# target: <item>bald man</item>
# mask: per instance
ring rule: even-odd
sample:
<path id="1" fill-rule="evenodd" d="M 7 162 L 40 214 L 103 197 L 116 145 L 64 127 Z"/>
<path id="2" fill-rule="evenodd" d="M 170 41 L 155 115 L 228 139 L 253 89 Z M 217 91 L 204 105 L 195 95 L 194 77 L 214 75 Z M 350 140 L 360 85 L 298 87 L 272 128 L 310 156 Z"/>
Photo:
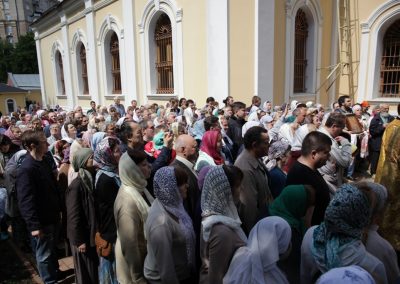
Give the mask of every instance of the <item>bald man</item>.
<path id="1" fill-rule="evenodd" d="M 198 156 L 198 150 L 196 141 L 193 137 L 189 135 L 184 134 L 177 137 L 175 144 L 176 158 L 170 165 L 174 167 L 179 167 L 187 173 L 188 177 L 188 185 L 189 185 L 187 198 L 184 202 L 185 208 L 193 221 L 197 202 L 200 194 L 197 182 L 197 174 L 193 168 Z"/>

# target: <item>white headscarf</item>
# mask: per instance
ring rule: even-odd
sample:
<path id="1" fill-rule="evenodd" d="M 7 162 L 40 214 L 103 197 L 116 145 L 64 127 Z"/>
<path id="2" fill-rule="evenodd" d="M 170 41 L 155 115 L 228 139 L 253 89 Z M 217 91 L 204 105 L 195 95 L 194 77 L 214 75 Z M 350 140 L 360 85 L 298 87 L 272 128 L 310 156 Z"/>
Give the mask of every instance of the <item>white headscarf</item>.
<path id="1" fill-rule="evenodd" d="M 360 267 L 355 265 L 350 266 L 331 269 L 320 277 L 316 283 L 319 284 L 374 284 L 376 283 L 372 277 L 367 271 Z"/>
<path id="2" fill-rule="evenodd" d="M 287 251 L 289 247 L 291 239 L 291 229 L 289 225 L 283 218 L 276 216 L 272 216 L 260 220 L 251 231 L 249 237 L 246 247 L 241 247 L 236 251 L 229 268 L 223 280 L 223 284 L 242 284 L 246 283 L 261 284 L 282 284 L 289 283 L 285 276 L 277 266 L 279 260 L 279 256 Z"/>

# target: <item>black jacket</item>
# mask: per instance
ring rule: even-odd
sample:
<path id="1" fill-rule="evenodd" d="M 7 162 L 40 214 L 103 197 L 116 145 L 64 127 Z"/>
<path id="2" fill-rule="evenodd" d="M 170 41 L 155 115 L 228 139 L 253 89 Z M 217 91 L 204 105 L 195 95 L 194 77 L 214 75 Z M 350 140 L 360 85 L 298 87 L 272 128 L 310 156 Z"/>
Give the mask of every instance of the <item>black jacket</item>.
<path id="1" fill-rule="evenodd" d="M 20 212 L 26 223 L 28 229 L 30 232 L 41 229 L 46 226 L 56 224 L 59 220 L 60 209 L 59 198 L 56 182 L 52 167 L 45 157 L 41 162 L 36 160 L 28 153 L 17 171 L 17 178 L 16 182 L 17 196 Z"/>
<path id="2" fill-rule="evenodd" d="M 381 147 L 383 133 L 384 133 L 385 129 L 383 126 L 384 123 L 379 114 L 377 114 L 371 119 L 369 130 L 371 137 L 369 141 L 369 146 L 370 150 L 375 152 L 379 152 Z M 393 116 L 389 116 L 388 121 L 389 124 L 394 118 Z"/>

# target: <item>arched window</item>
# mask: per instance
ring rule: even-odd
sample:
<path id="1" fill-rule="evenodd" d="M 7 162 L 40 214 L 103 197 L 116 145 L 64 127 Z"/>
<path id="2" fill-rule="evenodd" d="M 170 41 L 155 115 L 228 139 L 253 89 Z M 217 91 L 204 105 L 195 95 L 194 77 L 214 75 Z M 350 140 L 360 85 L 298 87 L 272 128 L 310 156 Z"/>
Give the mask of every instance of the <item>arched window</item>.
<path id="1" fill-rule="evenodd" d="M 8 113 L 11 113 L 15 111 L 15 101 L 12 99 L 7 99 L 7 107 Z"/>
<path id="2" fill-rule="evenodd" d="M 173 62 L 172 37 L 172 30 L 171 23 L 169 17 L 165 14 L 161 14 L 157 21 L 154 34 L 156 46 L 156 60 L 155 65 L 157 76 L 157 94 L 174 94 Z"/>
<path id="3" fill-rule="evenodd" d="M 83 94 L 89 94 L 88 77 L 87 70 L 86 51 L 85 46 L 82 44 L 81 44 L 79 53 L 80 57 L 81 67 L 81 73 L 83 88 Z"/>
<path id="4" fill-rule="evenodd" d="M 305 13 L 301 8 L 297 12 L 295 20 L 295 40 L 294 63 L 294 84 L 293 89 L 294 93 L 302 93 L 306 92 L 306 79 L 307 57 L 307 51 L 306 49 L 307 45 L 308 29 L 308 25 L 307 18 Z"/>
<path id="5" fill-rule="evenodd" d="M 117 34 L 114 31 L 111 36 L 110 43 L 111 64 L 112 84 L 112 93 L 115 94 L 120 94 L 121 92 L 121 79 L 120 68 L 119 47 L 119 42 Z"/>
<path id="6" fill-rule="evenodd" d="M 381 60 L 380 77 L 380 95 L 383 97 L 400 97 L 400 20 L 396 20 L 387 30 L 383 39 L 383 51 Z"/>
<path id="7" fill-rule="evenodd" d="M 63 62 L 62 57 L 60 52 L 58 51 L 56 55 L 56 61 L 58 72 L 57 77 L 59 81 L 59 95 L 64 95 L 66 94 L 65 89 L 65 85 L 63 67 Z"/>

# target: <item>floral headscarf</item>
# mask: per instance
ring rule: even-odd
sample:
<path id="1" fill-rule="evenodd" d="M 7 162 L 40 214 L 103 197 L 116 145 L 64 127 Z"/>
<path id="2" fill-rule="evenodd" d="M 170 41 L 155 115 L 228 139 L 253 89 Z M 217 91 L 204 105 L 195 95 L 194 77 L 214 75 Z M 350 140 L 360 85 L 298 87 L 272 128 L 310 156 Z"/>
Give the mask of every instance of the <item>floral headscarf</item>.
<path id="1" fill-rule="evenodd" d="M 356 241 L 360 241 L 362 236 L 362 230 L 369 224 L 372 210 L 367 196 L 356 187 L 349 184 L 344 184 L 337 192 L 326 209 L 324 222 L 316 228 L 313 234 L 312 254 L 317 263 L 325 270 L 343 266 L 339 253 L 347 248 L 347 246 Z"/>
<path id="2" fill-rule="evenodd" d="M 290 146 L 286 141 L 282 140 L 277 140 L 279 141 L 276 141 L 270 145 L 268 153 L 268 157 L 265 162 L 266 162 L 266 166 L 269 171 L 270 171 L 275 167 L 277 163 L 277 159 L 279 159 L 283 157 L 288 150 Z"/>
<path id="3" fill-rule="evenodd" d="M 98 171 L 97 171 L 95 184 L 97 184 L 98 179 L 102 173 L 106 174 L 110 177 L 114 178 L 118 186 L 122 185 L 121 184 L 120 179 L 118 175 L 118 161 L 114 158 L 113 150 L 110 146 L 110 141 L 113 140 L 115 141 L 115 144 L 119 144 L 119 142 L 116 138 L 110 137 L 105 137 L 97 146 L 94 152 L 94 164 L 98 167 Z"/>
<path id="4" fill-rule="evenodd" d="M 202 218 L 203 216 L 202 227 L 203 239 L 208 242 L 212 227 L 218 223 L 222 223 L 232 229 L 245 241 L 248 241 L 241 227 L 241 221 L 238 215 L 238 213 L 232 197 L 231 187 L 222 166 L 215 166 L 210 169 L 205 178 L 201 198 Z"/>
<path id="5" fill-rule="evenodd" d="M 154 177 L 154 191 L 155 195 L 158 200 L 168 212 L 178 218 L 183 233 L 184 233 L 186 241 L 187 255 L 189 264 L 192 266 L 194 265 L 195 257 L 195 236 L 192 221 L 183 206 L 183 200 L 179 191 L 175 174 L 174 167 L 163 167 L 157 171 Z"/>
<path id="6" fill-rule="evenodd" d="M 349 266 L 331 269 L 326 273 L 321 276 L 316 283 L 319 284 L 334 284 L 338 283 L 345 284 L 375 284 L 376 282 L 368 272 L 362 268 L 358 266 L 353 265 Z"/>
<path id="7" fill-rule="evenodd" d="M 216 165 L 220 165 L 224 164 L 224 160 L 220 152 L 218 152 L 216 147 L 217 147 L 218 136 L 221 135 L 220 131 L 214 130 L 210 130 L 212 131 L 206 131 L 203 136 L 200 150 L 206 153 L 211 157 L 212 157 Z"/>

